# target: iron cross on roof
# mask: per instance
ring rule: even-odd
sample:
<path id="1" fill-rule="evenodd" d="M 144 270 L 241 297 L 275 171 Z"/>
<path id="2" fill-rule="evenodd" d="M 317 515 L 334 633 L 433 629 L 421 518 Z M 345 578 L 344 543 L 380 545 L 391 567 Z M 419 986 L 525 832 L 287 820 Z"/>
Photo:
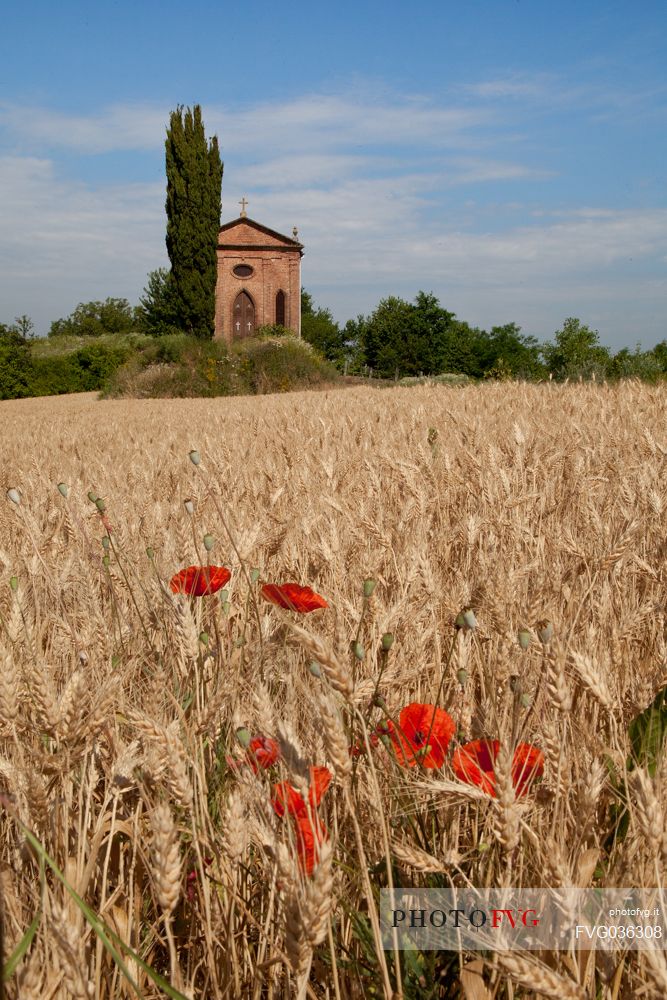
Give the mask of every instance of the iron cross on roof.
<path id="1" fill-rule="evenodd" d="M 240 215 L 242 217 L 246 217 L 246 205 L 248 204 L 247 200 L 244 196 L 239 203 L 241 206 L 241 210 L 242 208 Z"/>

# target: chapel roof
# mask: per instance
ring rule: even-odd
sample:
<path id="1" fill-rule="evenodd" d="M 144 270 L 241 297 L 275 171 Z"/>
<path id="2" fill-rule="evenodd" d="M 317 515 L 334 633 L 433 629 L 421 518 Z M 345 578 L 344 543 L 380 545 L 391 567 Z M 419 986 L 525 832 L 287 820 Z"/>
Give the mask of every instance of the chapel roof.
<path id="1" fill-rule="evenodd" d="M 303 244 L 296 239 L 286 236 L 244 215 L 242 215 L 220 226 L 218 245 L 225 248 L 234 248 L 245 244 L 241 233 L 234 234 L 232 230 L 246 226 L 268 237 L 272 241 L 276 241 L 287 247 L 303 252 Z M 249 245 L 257 247 L 256 241 L 252 241 Z M 235 242 L 234 235 L 239 236 Z"/>

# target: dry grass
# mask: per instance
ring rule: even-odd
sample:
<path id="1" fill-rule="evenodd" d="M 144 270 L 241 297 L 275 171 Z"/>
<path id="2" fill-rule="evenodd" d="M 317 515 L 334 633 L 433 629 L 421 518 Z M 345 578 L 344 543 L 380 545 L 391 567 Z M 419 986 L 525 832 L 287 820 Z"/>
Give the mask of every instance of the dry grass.
<path id="1" fill-rule="evenodd" d="M 17 820 L 37 836 L 70 885 L 115 934 L 186 997 L 384 996 L 392 989 L 409 997 L 663 997 L 666 967 L 661 955 L 615 962 L 594 954 L 489 957 L 428 952 L 420 972 L 382 950 L 378 942 L 377 891 L 394 877 L 409 885 L 548 885 L 653 886 L 664 880 L 666 769 L 637 773 L 630 788 L 633 805 L 628 836 L 608 848 L 613 791 L 605 761 L 622 770 L 628 753 L 627 725 L 666 681 L 667 446 L 664 390 L 627 383 L 616 387 L 503 385 L 340 390 L 256 399 L 98 402 L 89 396 L 0 403 L 3 454 L 0 526 L 0 826 L 6 956 L 40 912 L 38 932 L 7 986 L 9 997 L 129 997 L 137 994 L 61 883 L 41 862 Z M 346 739 L 364 743 L 383 714 L 369 702 L 378 691 L 393 716 L 408 702 L 440 700 L 457 722 L 459 738 L 500 737 L 496 801 L 456 781 L 447 762 L 440 772 L 398 768 L 381 744 L 351 763 L 345 756 Z M 270 782 L 286 778 L 299 787 L 309 764 L 327 764 L 336 777 L 320 808 L 329 833 L 311 878 L 302 877 L 292 825 L 273 814 Z M 217 539 L 209 560 L 233 570 L 227 594 L 190 601 L 165 586 L 177 568 L 206 561 L 203 535 Z M 266 580 L 307 582 L 331 604 L 305 619 L 258 600 L 253 568 Z M 242 753 L 233 733 L 240 727 L 281 738 L 284 759 L 274 775 L 230 770 L 224 758 Z M 543 748 L 545 780 L 525 799 L 515 799 L 508 747 L 520 738 Z M 125 968 L 146 999 L 165 995 L 133 956 L 125 955 Z M 476 630 L 452 628 L 463 608 L 474 609 Z M 87 497 L 89 490 L 104 498 L 104 516 Z M 8 487 L 20 490 L 20 506 L 4 498 Z M 361 597 L 366 578 L 377 581 L 371 598 Z M 395 637 L 389 653 L 381 647 L 385 632 Z M 187 458 L 193 447 L 202 455 L 197 468 Z M 531 638 L 526 650 L 517 641 L 520 628 Z"/>

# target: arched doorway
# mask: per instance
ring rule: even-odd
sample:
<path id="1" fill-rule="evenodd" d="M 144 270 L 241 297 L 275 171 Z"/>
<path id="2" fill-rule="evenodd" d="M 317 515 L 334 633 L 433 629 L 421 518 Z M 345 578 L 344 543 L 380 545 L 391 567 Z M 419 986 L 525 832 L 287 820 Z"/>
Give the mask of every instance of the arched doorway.
<path id="1" fill-rule="evenodd" d="M 235 300 L 233 308 L 232 326 L 234 338 L 238 338 L 252 336 L 255 331 L 255 309 L 253 301 L 249 294 L 244 290 L 239 293 Z"/>
<path id="2" fill-rule="evenodd" d="M 277 325 L 285 326 L 285 294 L 283 290 L 279 290 L 276 295 L 275 320 Z"/>

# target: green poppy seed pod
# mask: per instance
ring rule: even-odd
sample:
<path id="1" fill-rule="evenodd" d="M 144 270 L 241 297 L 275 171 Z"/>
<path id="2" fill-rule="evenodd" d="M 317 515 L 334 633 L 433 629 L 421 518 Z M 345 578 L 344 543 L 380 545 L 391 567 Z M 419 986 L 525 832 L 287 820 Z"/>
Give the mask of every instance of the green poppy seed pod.
<path id="1" fill-rule="evenodd" d="M 96 503 L 97 499 L 98 501 L 98 496 L 96 492 L 91 490 L 92 491 L 89 491 L 87 495 L 89 499 L 92 503 Z"/>
<path id="2" fill-rule="evenodd" d="M 526 629 L 519 629 L 518 634 L 518 641 L 520 646 L 522 650 L 526 651 L 529 647 L 531 643 L 532 639 L 530 631 Z"/>
<path id="3" fill-rule="evenodd" d="M 520 701 L 521 705 L 524 709 L 528 709 L 532 703 L 532 696 L 524 691 L 521 696 Z"/>
<path id="4" fill-rule="evenodd" d="M 189 453 L 189 457 L 192 463 L 196 466 L 200 465 L 201 459 L 200 453 L 196 450 L 191 450 Z"/>
<path id="5" fill-rule="evenodd" d="M 362 661 L 365 655 L 364 647 L 362 643 L 357 641 L 353 643 L 352 649 L 353 653 L 357 660 Z"/>
<path id="6" fill-rule="evenodd" d="M 111 665 L 114 669 L 120 665 L 120 656 L 117 654 L 113 654 L 111 658 Z"/>
<path id="7" fill-rule="evenodd" d="M 260 574 L 260 570 L 256 568 L 253 568 L 250 573 L 250 579 L 253 584 L 259 580 Z"/>
<path id="8" fill-rule="evenodd" d="M 15 593 L 18 589 L 18 576 L 12 576 L 9 581 L 10 589 Z"/>
<path id="9" fill-rule="evenodd" d="M 213 536 L 207 533 L 203 538 L 203 543 L 205 548 L 207 552 L 210 552 L 213 548 L 215 544 L 215 540 Z"/>
<path id="10" fill-rule="evenodd" d="M 225 588 L 219 591 L 219 598 L 222 603 L 224 603 L 228 601 L 229 595 L 229 591 Z"/>
<path id="11" fill-rule="evenodd" d="M 469 609 L 464 610 L 463 615 L 464 624 L 469 630 L 473 631 L 477 628 L 477 623 L 475 615 L 472 609 L 468 608 Z"/>
<path id="12" fill-rule="evenodd" d="M 184 504 L 186 511 L 189 515 L 194 515 L 194 503 L 192 499 L 185 499 Z"/>
<path id="13" fill-rule="evenodd" d="M 318 679 L 322 677 L 321 667 L 319 663 L 315 661 L 311 661 L 309 665 L 309 671 L 312 675 Z"/>
<path id="14" fill-rule="evenodd" d="M 63 482 L 57 484 L 57 488 L 61 495 L 65 498 L 67 498 L 69 490 L 68 485 Z"/>
<path id="15" fill-rule="evenodd" d="M 106 510 L 106 506 L 105 502 L 103 498 L 99 498 L 94 502 L 97 508 L 102 514 Z"/>
<path id="16" fill-rule="evenodd" d="M 146 548 L 146 554 L 150 561 L 154 559 L 154 549 L 150 546 Z"/>
<path id="17" fill-rule="evenodd" d="M 15 488 L 9 488 L 6 493 L 8 499 L 13 503 L 18 506 L 21 501 L 21 496 L 19 491 Z"/>
<path id="18" fill-rule="evenodd" d="M 369 578 L 364 580 L 363 587 L 363 594 L 366 599 L 371 597 L 375 589 L 376 585 L 376 580 Z"/>
<path id="19" fill-rule="evenodd" d="M 541 644 L 546 645 L 550 642 L 554 633 L 552 621 L 542 620 L 536 626 L 536 631 Z"/>
<path id="20" fill-rule="evenodd" d="M 456 617 L 455 622 L 455 626 L 457 630 L 465 627 L 464 613 L 460 612 Z"/>
<path id="21" fill-rule="evenodd" d="M 478 845 L 478 851 L 483 852 L 487 852 L 490 848 L 490 844 L 486 842 L 480 842 Z"/>
<path id="22" fill-rule="evenodd" d="M 382 650 L 388 652 L 392 648 L 394 641 L 394 637 L 392 633 L 384 633 L 381 640 Z"/>
<path id="23" fill-rule="evenodd" d="M 110 542 L 109 537 L 105 535 L 102 539 L 102 545 L 105 550 L 109 549 Z"/>
<path id="24" fill-rule="evenodd" d="M 236 729 L 235 734 L 237 740 L 240 745 L 245 749 L 249 747 L 251 740 L 251 734 L 249 730 L 245 727 L 240 727 Z"/>
<path id="25" fill-rule="evenodd" d="M 222 604 L 222 609 L 224 614 L 228 616 L 230 612 L 231 608 L 231 605 L 229 601 L 223 601 Z"/>
<path id="26" fill-rule="evenodd" d="M 102 560 L 103 565 L 108 569 L 110 565 L 110 557 L 107 555 L 105 555 Z"/>
<path id="27" fill-rule="evenodd" d="M 460 686 L 464 688 L 469 678 L 469 674 L 467 670 L 462 668 L 457 671 L 457 680 Z"/>
<path id="28" fill-rule="evenodd" d="M 208 647 L 209 641 L 209 636 L 207 632 L 204 631 L 199 634 L 199 640 L 201 644 Z"/>

